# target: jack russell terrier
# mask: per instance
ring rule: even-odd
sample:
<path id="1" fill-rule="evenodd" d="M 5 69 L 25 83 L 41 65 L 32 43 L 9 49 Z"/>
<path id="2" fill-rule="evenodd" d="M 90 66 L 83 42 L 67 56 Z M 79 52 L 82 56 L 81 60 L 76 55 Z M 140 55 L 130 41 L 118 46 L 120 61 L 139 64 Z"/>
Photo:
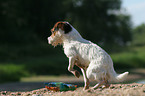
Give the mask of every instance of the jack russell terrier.
<path id="1" fill-rule="evenodd" d="M 54 45 L 52 46 L 57 46 L 58 44 L 62 44 L 63 46 L 65 55 L 69 58 L 69 62 L 68 71 L 69 71 L 74 74 L 78 79 L 80 75 L 80 74 L 78 71 L 73 69 L 74 65 L 78 66 L 81 70 L 84 78 L 84 84 L 85 82 L 84 90 L 87 89 L 89 89 L 89 80 L 95 80 L 100 83 L 95 85 L 92 89 L 96 89 L 102 85 L 104 85 L 103 88 L 107 88 L 110 86 L 108 82 L 113 81 L 118 82 L 123 80 L 126 79 L 127 76 L 129 72 L 125 72 L 121 74 L 117 74 L 114 69 L 112 60 L 110 56 L 100 47 L 96 44 L 92 43 L 92 42 L 87 40 L 83 38 L 82 37 L 79 33 L 72 25 L 67 22 L 57 22 L 51 30 L 52 34 L 49 38 L 48 36 L 48 43 Z"/>

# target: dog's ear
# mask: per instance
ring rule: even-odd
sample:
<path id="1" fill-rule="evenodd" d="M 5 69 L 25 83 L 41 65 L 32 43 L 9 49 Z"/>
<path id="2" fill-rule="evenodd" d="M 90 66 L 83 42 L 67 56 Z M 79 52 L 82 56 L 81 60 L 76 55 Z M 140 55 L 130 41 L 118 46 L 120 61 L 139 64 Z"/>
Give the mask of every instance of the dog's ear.
<path id="1" fill-rule="evenodd" d="M 72 29 L 72 28 L 69 23 L 65 22 L 63 27 L 65 34 L 69 33 Z"/>

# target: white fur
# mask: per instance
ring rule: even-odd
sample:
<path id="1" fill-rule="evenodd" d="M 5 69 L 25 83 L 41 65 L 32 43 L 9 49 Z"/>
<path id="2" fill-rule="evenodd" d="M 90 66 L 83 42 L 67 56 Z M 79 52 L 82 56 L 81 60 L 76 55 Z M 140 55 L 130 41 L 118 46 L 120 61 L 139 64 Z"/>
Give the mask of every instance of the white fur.
<path id="1" fill-rule="evenodd" d="M 64 52 L 69 59 L 69 65 L 68 69 L 69 71 L 73 71 L 74 62 L 77 61 L 82 64 L 81 65 L 87 66 L 84 68 L 84 72 L 87 72 L 82 74 L 86 75 L 86 77 L 84 77 L 85 83 L 87 82 L 87 78 L 90 79 L 95 80 L 99 82 L 104 79 L 108 80 L 109 81 L 121 81 L 125 79 L 128 74 L 128 72 L 126 72 L 122 74 L 119 75 L 114 71 L 113 64 L 111 57 L 101 48 L 97 45 L 93 43 L 90 41 L 83 39 L 76 29 L 71 26 L 72 27 L 72 31 L 67 34 L 64 34 L 63 30 L 59 30 L 60 38 L 61 38 L 64 50 Z M 52 38 L 51 37 L 51 40 L 49 36 L 48 41 L 52 41 Z M 51 45 L 51 42 L 50 43 Z"/>

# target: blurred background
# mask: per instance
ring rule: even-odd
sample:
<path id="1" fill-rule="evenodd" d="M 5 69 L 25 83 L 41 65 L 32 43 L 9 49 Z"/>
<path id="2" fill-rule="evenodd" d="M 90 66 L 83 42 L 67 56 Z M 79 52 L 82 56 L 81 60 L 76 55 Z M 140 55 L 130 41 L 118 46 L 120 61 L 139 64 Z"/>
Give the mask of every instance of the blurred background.
<path id="1" fill-rule="evenodd" d="M 52 28 L 57 21 L 67 21 L 71 23 L 80 33 L 84 38 L 96 43 L 108 52 L 111 56 L 114 62 L 114 66 L 116 70 L 128 70 L 132 69 L 145 68 L 145 21 L 143 17 L 141 17 L 145 15 L 139 14 L 144 12 L 142 7 L 145 2 L 142 0 L 0 0 L 0 83 L 20 81 L 22 77 L 27 77 L 45 75 L 73 75 L 67 71 L 68 63 L 68 58 L 64 55 L 62 46 L 53 47 L 47 43 L 47 37 L 51 35 L 50 29 Z M 138 15 L 140 17 L 134 17 Z M 134 5 L 138 4 L 138 6 Z M 134 2 L 139 1 L 141 2 Z"/>

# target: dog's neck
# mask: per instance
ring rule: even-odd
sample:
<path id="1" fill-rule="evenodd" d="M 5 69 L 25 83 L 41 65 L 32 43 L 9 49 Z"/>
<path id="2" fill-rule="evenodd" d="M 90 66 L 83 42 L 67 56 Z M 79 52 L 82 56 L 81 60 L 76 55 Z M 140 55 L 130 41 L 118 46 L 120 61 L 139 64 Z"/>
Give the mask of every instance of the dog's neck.
<path id="1" fill-rule="evenodd" d="M 83 38 L 82 37 L 79 33 L 74 27 L 72 30 L 72 31 L 67 34 L 65 34 L 62 38 L 63 46 L 68 45 L 71 43 L 78 42 L 85 43 L 89 43 L 91 42 Z"/>

